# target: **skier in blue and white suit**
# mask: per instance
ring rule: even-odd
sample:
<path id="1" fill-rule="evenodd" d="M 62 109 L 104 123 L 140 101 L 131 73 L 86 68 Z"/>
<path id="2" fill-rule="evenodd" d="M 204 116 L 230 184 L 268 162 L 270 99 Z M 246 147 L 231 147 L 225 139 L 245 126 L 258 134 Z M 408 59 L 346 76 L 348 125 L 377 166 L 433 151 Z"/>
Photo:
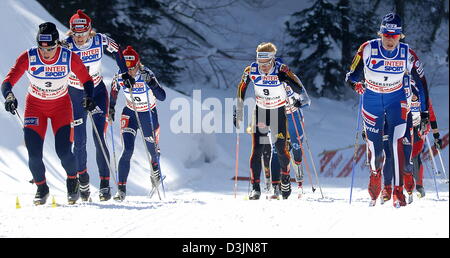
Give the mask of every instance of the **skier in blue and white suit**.
<path id="1" fill-rule="evenodd" d="M 98 107 L 91 112 L 95 125 L 92 132 L 96 151 L 96 160 L 98 167 L 100 179 L 100 187 L 99 195 L 100 201 L 108 201 L 111 197 L 109 183 L 110 177 L 110 173 L 108 165 L 109 159 L 109 153 L 105 141 L 104 136 L 106 128 L 106 118 L 108 110 L 108 93 L 104 83 L 101 68 L 101 62 L 104 55 L 104 48 L 115 56 L 117 64 L 122 71 L 126 72 L 125 60 L 121 54 L 119 45 L 107 36 L 93 31 L 90 17 L 80 10 L 70 18 L 70 30 L 67 38 L 61 43 L 66 47 L 78 54 L 88 70 L 94 82 L 94 100 Z M 74 151 L 80 185 L 80 195 L 83 200 L 88 200 L 90 194 L 89 185 L 89 175 L 87 169 L 87 158 L 86 143 L 87 139 L 86 128 L 87 111 L 81 106 L 83 91 L 78 78 L 73 73 L 69 77 L 69 92 L 72 103 L 74 119 L 73 123 L 74 133 Z M 101 147 L 94 130 L 97 130 L 102 142 Z M 104 150 L 108 160 L 106 160 L 102 150 Z"/>
<path id="2" fill-rule="evenodd" d="M 159 156 L 159 127 L 158 116 L 156 106 L 156 100 L 164 101 L 166 97 L 165 91 L 159 84 L 153 72 L 145 66 L 141 64 L 138 53 L 129 45 L 123 52 L 128 69 L 128 73 L 117 73 L 113 80 L 111 89 L 109 114 L 110 112 L 110 119 L 114 120 L 115 108 L 118 92 L 122 87 L 126 98 L 126 105 L 123 109 L 121 117 L 121 134 L 124 148 L 118 166 L 118 191 L 114 199 L 120 201 L 124 200 L 126 195 L 126 184 L 130 168 L 130 161 L 133 154 L 135 140 L 138 129 L 143 131 L 147 149 L 151 156 L 152 176 L 153 184 L 157 185 L 161 179 L 160 165 Z M 136 117 L 136 110 L 138 115 L 139 123 Z"/>
<path id="3" fill-rule="evenodd" d="M 291 162 L 299 188 L 301 188 L 303 183 L 303 179 L 302 156 L 303 155 L 300 140 L 303 145 L 303 117 L 301 109 L 309 106 L 311 102 L 305 88 L 302 85 L 302 94 L 295 93 L 290 86 L 286 85 L 285 87 L 287 96 L 287 100 L 285 110 L 287 119 L 289 136 L 290 142 Z M 272 177 L 272 183 L 274 192 L 271 198 L 275 199 L 279 198 L 280 192 L 279 186 L 280 182 L 280 165 L 277 158 L 273 159 L 271 158 L 276 156 L 276 147 L 268 145 L 264 148 L 271 148 L 272 155 L 263 155 L 264 159 L 265 169 L 269 169 L 265 167 L 270 165 L 270 169 Z M 271 161 L 267 161 L 268 157 Z"/>
<path id="4" fill-rule="evenodd" d="M 406 44 L 399 42 L 403 37 L 401 19 L 397 14 L 390 13 L 383 17 L 379 32 L 381 38 L 368 41 L 361 45 L 353 60 L 350 70 L 345 79 L 355 91 L 363 95 L 362 112 L 367 139 L 369 153 L 370 171 L 369 193 L 372 199 L 371 205 L 374 205 L 381 190 L 381 172 L 384 158 L 383 151 L 383 145 L 384 123 L 388 123 L 386 129 L 389 136 L 389 144 L 394 161 L 395 186 L 394 191 L 394 206 L 398 207 L 406 205 L 405 197 L 403 193 L 403 183 L 399 171 L 399 155 L 404 155 L 399 153 L 397 148 L 405 133 L 408 108 L 406 97 L 403 88 L 403 78 L 405 74 L 409 74 L 416 80 L 421 80 L 426 89 L 426 83 L 422 66 L 413 50 Z M 423 111 L 424 118 L 428 115 L 427 111 Z M 360 81 L 364 75 L 364 82 Z"/>

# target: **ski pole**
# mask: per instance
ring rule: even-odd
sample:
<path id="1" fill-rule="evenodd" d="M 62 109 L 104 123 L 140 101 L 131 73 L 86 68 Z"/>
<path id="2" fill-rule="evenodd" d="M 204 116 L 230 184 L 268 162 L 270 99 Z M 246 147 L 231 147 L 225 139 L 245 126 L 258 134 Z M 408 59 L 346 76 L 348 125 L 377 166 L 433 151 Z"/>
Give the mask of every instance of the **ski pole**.
<path id="1" fill-rule="evenodd" d="M 130 86 L 129 90 L 132 104 L 134 112 L 135 112 L 136 119 L 138 123 L 138 127 L 139 127 L 144 145 L 145 152 L 150 166 L 150 170 L 153 171 L 152 165 L 151 162 L 151 158 L 146 146 L 146 142 L 142 127 L 142 125 L 137 111 L 133 94 L 133 86 L 129 80 L 127 80 L 127 84 Z M 155 187 L 158 194 L 159 199 L 161 200 L 161 197 L 158 187 L 154 181 L 155 180 L 151 180 L 152 186 Z M 153 177 L 152 174 L 151 177 Z"/>
<path id="2" fill-rule="evenodd" d="M 357 119 L 356 133 L 355 140 L 354 151 L 352 167 L 352 175 L 351 182 L 350 197 L 349 204 L 351 204 L 352 198 L 352 193 L 354 181 L 355 167 L 357 153 L 358 145 L 358 137 L 360 129 L 360 122 L 361 114 L 363 99 L 363 95 L 360 95 L 358 112 Z"/>
<path id="3" fill-rule="evenodd" d="M 23 129 L 24 127 L 24 122 L 21 117 L 18 111 L 16 109 L 15 113 L 20 124 Z"/>
<path id="4" fill-rule="evenodd" d="M 238 174 L 239 156 L 239 144 L 240 138 L 239 140 L 240 133 L 239 135 L 239 130 L 237 130 L 236 145 L 236 151 L 235 168 L 235 174 L 234 191 L 234 196 L 236 199 L 237 184 Z"/>
<path id="5" fill-rule="evenodd" d="M 149 110 L 148 110 L 150 118 L 150 122 L 152 133 L 153 141 L 154 139 L 155 152 L 158 152 L 159 148 L 159 145 L 156 139 L 155 132 L 155 130 L 153 122 L 153 117 L 152 112 L 150 106 L 150 101 L 148 92 L 148 88 L 146 91 L 146 94 L 148 105 Z M 165 193 L 165 188 L 164 186 L 162 170 L 160 164 L 160 160 L 158 156 L 160 175 L 161 173 L 161 184 L 164 198 L 166 198 Z"/>
<path id="6" fill-rule="evenodd" d="M 449 178 L 448 180 L 444 164 L 441 156 L 441 152 L 440 152 L 439 148 L 436 148 L 438 153 L 438 155 L 441 165 L 442 169 L 444 173 L 445 183 L 449 183 Z"/>
<path id="7" fill-rule="evenodd" d="M 109 158 L 107 156 L 105 148 L 102 141 L 101 140 L 100 133 L 99 135 L 98 129 L 94 121 L 93 116 L 91 111 L 88 111 L 88 114 L 90 118 L 97 140 L 101 148 L 101 150 L 105 159 L 105 162 L 107 165 L 110 173 L 113 177 L 114 182 L 116 182 L 116 179 L 114 173 L 112 173 L 112 170 L 109 162 Z"/>
<path id="8" fill-rule="evenodd" d="M 428 135 L 425 136 L 429 151 L 431 162 L 432 170 L 432 176 L 434 181 L 436 193 L 437 194 L 437 198 L 439 201 L 438 187 L 437 189 L 436 174 L 437 172 L 436 165 L 433 154 L 432 150 L 428 137 Z"/>
<path id="9" fill-rule="evenodd" d="M 113 154 L 113 159 L 114 171 L 115 177 L 114 179 L 117 186 L 118 183 L 118 176 L 117 165 L 115 149 L 114 136 L 113 124 L 111 121 L 110 126 L 110 130 L 112 146 Z"/>
<path id="10" fill-rule="evenodd" d="M 301 124 L 302 129 L 308 151 L 311 161 L 312 165 L 316 178 L 316 182 L 318 186 L 321 193 L 322 198 L 324 198 L 324 197 L 321 186 L 319 180 L 318 174 L 316 169 L 313 157 L 307 137 L 306 133 L 306 129 L 303 120 L 300 118 L 303 117 L 303 111 L 302 113 L 300 109 L 301 108 L 297 109 L 297 113 L 298 113 Z"/>

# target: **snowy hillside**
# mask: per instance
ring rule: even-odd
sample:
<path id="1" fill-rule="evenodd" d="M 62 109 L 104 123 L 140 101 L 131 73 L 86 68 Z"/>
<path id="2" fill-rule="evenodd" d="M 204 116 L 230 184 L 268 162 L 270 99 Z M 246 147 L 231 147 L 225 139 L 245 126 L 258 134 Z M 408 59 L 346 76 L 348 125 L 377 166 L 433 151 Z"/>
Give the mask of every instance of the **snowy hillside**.
<path id="1" fill-rule="evenodd" d="M 0 237 L 272 237 L 449 237 L 449 186 L 438 179 L 439 200 L 436 195 L 433 180 L 426 172 L 425 186 L 428 195 L 401 209 L 393 208 L 391 202 L 371 208 L 367 207 L 369 199 L 367 191 L 368 176 L 366 167 L 357 166 L 352 205 L 349 205 L 350 177 L 339 178 L 321 175 L 319 179 L 325 198 L 321 198 L 320 191 L 311 192 L 311 184 L 306 177 L 303 197 L 297 200 L 295 187 L 292 197 L 284 201 L 245 201 L 249 185 L 247 181 L 239 181 L 237 199 L 233 195 L 235 161 L 236 133 L 173 133 L 170 122 L 179 111 L 175 104 L 183 100 L 195 107 L 191 98 L 166 88 L 167 100 L 157 104 L 161 128 L 161 145 L 162 173 L 168 177 L 165 182 L 166 196 L 162 201 L 145 197 L 150 187 L 145 155 L 141 138 L 137 137 L 128 184 L 126 202 L 120 203 L 113 201 L 99 202 L 97 190 L 99 181 L 95 162 L 92 135 L 88 135 L 88 171 L 90 171 L 93 202 L 71 206 L 66 205 L 65 175 L 54 150 L 54 140 L 50 127 L 47 132 L 44 148 L 44 162 L 47 169 L 46 174 L 51 196 L 55 198 L 57 206 L 53 208 L 51 202 L 41 207 L 34 207 L 31 202 L 37 188 L 28 182 L 31 178 L 21 127 L 16 118 L 0 107 L 1 138 L 0 145 Z M 313 99 L 312 106 L 305 111 L 306 131 L 317 169 L 321 152 L 354 145 L 357 104 L 352 100 L 341 102 L 325 99 Z M 45 21 L 55 22 L 62 36 L 66 29 L 45 11 L 37 2 L 25 0 L 0 0 L 0 23 L 9 25 L 0 27 L 1 35 L 10 35 L 10 40 L 0 42 L 0 76 L 2 80 L 21 52 L 35 45 L 35 37 L 38 24 Z M 439 82 L 434 84 L 430 92 L 443 136 L 448 133 L 449 123 L 448 110 L 449 106 L 448 73 Z M 239 176 L 248 176 L 251 140 L 249 135 L 240 134 Z M 218 98 L 225 107 L 225 98 L 234 98 L 234 89 L 218 90 L 210 88 L 201 92 L 203 100 L 212 97 Z M 23 107 L 28 81 L 25 75 L 13 90 L 19 101 L 19 109 L 23 119 Z M 102 62 L 107 86 L 116 68 L 113 59 L 107 58 Z M 114 137 L 117 160 L 121 152 L 118 120 L 114 125 Z M 448 175 L 448 146 L 442 153 Z M 124 106 L 124 97 L 120 92 L 117 110 Z M 224 109 L 221 114 L 229 118 L 233 115 Z M 203 89 L 202 85 L 186 85 L 194 89 Z M 111 141 L 111 130 L 107 130 L 107 141 Z M 16 208 L 17 196 L 22 208 Z M 351 158 L 351 154 L 345 153 L 345 158 Z M 249 91 L 247 95 L 252 96 L 253 92 Z"/>

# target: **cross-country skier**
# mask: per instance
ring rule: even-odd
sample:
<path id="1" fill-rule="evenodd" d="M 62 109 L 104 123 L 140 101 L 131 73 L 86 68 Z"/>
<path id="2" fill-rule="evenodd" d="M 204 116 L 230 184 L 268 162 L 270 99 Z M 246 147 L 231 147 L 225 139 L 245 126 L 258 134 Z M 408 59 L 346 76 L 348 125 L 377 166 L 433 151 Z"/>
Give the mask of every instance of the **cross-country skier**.
<path id="1" fill-rule="evenodd" d="M 82 102 L 85 109 L 90 110 L 95 110 L 95 103 L 93 99 L 93 81 L 81 59 L 73 52 L 61 46 L 59 40 L 59 34 L 55 25 L 50 22 L 39 24 L 39 30 L 37 34 L 37 41 L 38 47 L 31 48 L 23 52 L 18 58 L 1 85 L 2 94 L 6 98 L 5 109 L 15 115 L 18 103 L 11 89 L 25 72 L 30 80 L 25 106 L 24 121 L 24 137 L 29 159 L 29 167 L 34 181 L 37 186 L 37 192 L 34 199 L 36 205 L 44 204 L 49 196 L 49 188 L 46 183 L 45 168 L 43 161 L 43 147 L 47 124 L 47 120 L 50 119 L 55 137 L 55 144 L 56 152 L 67 175 L 66 180 L 69 204 L 75 203 L 79 197 L 78 183 L 75 160 L 71 149 L 72 143 L 70 137 L 71 132 L 72 110 L 71 101 L 68 92 L 69 73 L 73 73 L 79 78 L 82 88 Z"/>
<path id="2" fill-rule="evenodd" d="M 153 184 L 156 188 L 161 179 L 160 164 L 159 135 L 159 127 L 158 116 L 156 106 L 156 100 L 164 101 L 166 97 L 166 93 L 159 83 L 153 72 L 141 63 L 138 53 L 129 45 L 123 52 L 124 57 L 128 68 L 128 72 L 123 74 L 118 72 L 114 78 L 111 87 L 109 115 L 110 113 L 110 119 L 114 120 L 116 102 L 118 92 L 122 87 L 126 98 L 126 105 L 123 109 L 121 117 L 121 134 L 124 149 L 118 165 L 118 191 L 114 198 L 116 200 L 124 200 L 126 196 L 126 185 L 130 167 L 130 160 L 133 154 L 136 135 L 138 130 L 142 130 L 144 135 L 147 149 L 151 155 L 152 176 Z M 138 114 L 138 119 L 136 116 L 136 110 Z M 138 128 L 141 124 L 142 128 Z"/>
<path id="3" fill-rule="evenodd" d="M 304 87 L 301 87 L 303 91 L 301 95 L 293 92 L 289 86 L 286 86 L 288 98 L 286 106 L 286 113 L 288 124 L 288 137 L 289 149 L 291 153 L 291 163 L 295 174 L 295 178 L 300 190 L 303 184 L 303 180 L 302 151 L 298 137 L 299 137 L 303 145 L 303 134 L 302 123 L 303 117 L 300 109 L 310 105 L 310 100 Z M 270 161 L 272 162 L 264 161 L 264 164 L 269 163 L 268 167 L 264 166 L 265 170 L 270 168 L 273 188 L 273 194 L 270 198 L 278 199 L 280 192 L 280 166 L 277 158 Z M 271 158 L 269 155 L 263 155 L 264 159 Z M 271 148 L 274 154 L 276 154 L 276 148 Z"/>
<path id="4" fill-rule="evenodd" d="M 108 164 L 109 160 L 109 154 L 104 137 L 106 118 L 108 111 L 108 92 L 104 83 L 101 68 L 101 62 L 104 55 L 104 49 L 113 54 L 120 69 L 123 73 L 127 71 L 124 60 L 118 45 L 109 37 L 103 34 L 97 33 L 92 29 L 92 22 L 89 16 L 79 10 L 69 19 L 70 29 L 67 33 L 68 37 L 61 43 L 66 47 L 78 54 L 85 65 L 93 79 L 95 87 L 93 96 L 98 107 L 91 112 L 94 123 L 92 131 L 94 142 L 96 149 L 96 160 L 99 172 L 100 180 L 99 197 L 100 201 L 106 201 L 111 198 L 111 194 L 109 185 L 110 175 Z M 89 175 L 87 169 L 87 158 L 86 143 L 87 139 L 86 128 L 87 111 L 82 108 L 81 103 L 83 95 L 83 90 L 76 75 L 72 73 L 69 78 L 69 94 L 72 102 L 74 117 L 74 151 L 77 167 L 77 171 L 80 183 L 80 193 L 82 200 L 88 200 L 90 194 L 89 183 Z M 98 140 L 97 135 L 96 130 L 101 139 L 101 146 Z M 105 161 L 105 154 L 108 159 Z"/>
<path id="5" fill-rule="evenodd" d="M 270 142 L 275 145 L 281 169 L 281 188 L 283 198 L 288 198 L 291 192 L 289 163 L 290 161 L 290 155 L 287 146 L 287 125 L 285 108 L 286 102 L 286 84 L 290 86 L 295 93 L 302 94 L 302 86 L 300 81 L 295 74 L 290 71 L 287 65 L 281 63 L 275 60 L 275 56 L 277 49 L 275 45 L 270 43 L 261 43 L 256 50 L 257 54 L 255 62 L 245 68 L 242 78 L 238 86 L 237 97 L 237 105 L 234 115 L 234 124 L 238 129 L 243 119 L 243 103 L 246 91 L 250 82 L 253 82 L 256 98 L 255 123 L 255 130 L 252 130 L 252 152 L 250 160 L 252 191 L 248 199 L 254 200 L 259 199 L 261 194 L 260 183 L 260 178 L 262 162 L 261 161 L 264 145 Z"/>
<path id="6" fill-rule="evenodd" d="M 413 172 L 416 187 L 416 191 L 419 193 L 419 197 L 424 197 L 425 193 L 423 181 L 423 167 L 421 157 L 422 150 L 426 147 L 424 146 L 425 138 L 430 131 L 430 127 L 432 130 L 434 141 L 434 146 L 438 149 L 442 149 L 442 140 L 440 136 L 436 119 L 431 99 L 429 99 L 429 105 L 428 109 L 429 113 L 429 122 L 425 120 L 422 124 L 420 113 L 423 108 L 421 100 L 424 98 L 424 94 L 420 91 L 420 87 L 417 87 L 415 81 L 411 79 L 412 94 L 413 92 L 411 107 L 414 140 L 413 141 L 412 155 L 413 167 L 414 167 Z"/>
<path id="7" fill-rule="evenodd" d="M 380 27 L 379 34 L 380 38 L 368 41 L 361 45 L 353 60 L 350 71 L 347 75 L 346 80 L 355 91 L 363 96 L 362 116 L 367 137 L 370 165 L 370 178 L 368 190 L 372 200 L 370 205 L 374 206 L 381 191 L 381 175 L 384 156 L 383 151 L 383 145 L 384 125 L 386 120 L 389 147 L 392 152 L 394 161 L 394 178 L 393 201 L 395 208 L 406 205 L 405 197 L 403 193 L 403 181 L 399 171 L 399 155 L 404 155 L 399 153 L 397 148 L 405 134 L 407 113 L 408 109 L 405 93 L 403 89 L 403 77 L 405 73 L 410 74 L 413 79 L 422 81 L 427 96 L 427 86 L 422 65 L 414 51 L 406 44 L 399 41 L 403 37 L 401 19 L 397 14 L 390 13 L 383 17 Z M 428 118 L 428 111 L 424 110 L 421 114 L 424 118 Z M 364 82 L 360 81 L 364 75 Z"/>

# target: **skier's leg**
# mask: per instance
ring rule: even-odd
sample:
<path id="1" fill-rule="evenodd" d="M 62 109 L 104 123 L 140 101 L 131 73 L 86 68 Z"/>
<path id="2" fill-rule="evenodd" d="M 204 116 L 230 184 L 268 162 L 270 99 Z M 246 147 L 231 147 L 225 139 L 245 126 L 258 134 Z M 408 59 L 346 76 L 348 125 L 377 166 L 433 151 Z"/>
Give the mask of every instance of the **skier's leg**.
<path id="1" fill-rule="evenodd" d="M 387 201 L 391 199 L 392 191 L 392 183 L 394 166 L 392 153 L 389 147 L 389 135 L 385 134 L 384 136 L 383 134 L 383 147 L 385 154 L 385 160 L 383 168 L 384 186 L 382 193 L 383 201 Z"/>
<path id="2" fill-rule="evenodd" d="M 276 148 L 275 145 L 271 145 L 272 158 L 270 166 L 272 181 L 273 191 L 273 195 L 270 197 L 273 199 L 279 199 L 279 198 L 281 194 L 281 179 L 280 166 Z"/>
<path id="3" fill-rule="evenodd" d="M 38 132 L 28 127 L 24 127 L 24 135 L 25 145 L 27 149 L 28 153 L 29 160 L 28 162 L 29 168 L 32 174 L 34 182 L 38 185 L 45 184 L 46 180 L 45 175 L 45 166 L 43 162 L 43 150 L 44 138 L 41 137 Z"/>
<path id="4" fill-rule="evenodd" d="M 33 179 L 36 184 L 39 185 L 45 184 L 46 179 L 45 176 L 45 166 L 43 162 L 43 147 L 47 126 L 47 116 L 45 115 L 41 105 L 39 104 L 39 100 L 29 95 L 26 97 L 26 102 L 24 114 L 24 139 L 26 148 L 27 148 L 29 160 L 28 162 L 29 168 L 33 176 Z"/>
<path id="5" fill-rule="evenodd" d="M 77 173 L 76 168 L 76 161 L 71 149 L 72 145 L 71 137 L 71 129 L 70 125 L 72 118 L 72 109 L 71 102 L 69 96 L 65 96 L 57 100 L 57 104 L 54 105 L 50 113 L 50 116 L 52 127 L 53 132 L 55 136 L 55 149 L 63 167 L 65 170 L 68 178 L 76 178 Z"/>
<path id="6" fill-rule="evenodd" d="M 92 118 L 93 122 L 92 127 L 92 135 L 96 149 L 96 160 L 99 172 L 100 181 L 99 192 L 99 197 L 100 201 L 108 201 L 111 197 L 111 188 L 109 187 L 110 175 L 109 162 L 110 158 L 109 151 L 106 144 L 105 139 L 107 125 L 106 121 L 106 117 L 108 112 L 108 93 L 104 84 L 102 80 L 96 88 L 95 86 L 94 93 L 94 100 L 97 106 L 95 110 L 92 111 Z"/>
<path id="7" fill-rule="evenodd" d="M 72 152 L 71 147 L 72 143 L 70 137 L 71 133 L 70 124 L 73 116 L 72 113 L 72 109 L 70 97 L 67 95 L 65 96 L 53 101 L 51 108 L 48 113 L 51 120 L 52 127 L 55 138 L 55 147 L 57 154 L 61 161 L 61 163 L 65 170 L 67 175 L 66 183 L 67 189 L 67 195 L 69 204 L 73 204 L 80 198 L 79 183 L 77 178 L 76 163 L 75 158 Z"/>
<path id="8" fill-rule="evenodd" d="M 281 182 L 281 190 L 283 198 L 286 199 L 288 198 L 291 192 L 290 175 L 290 155 L 289 150 L 287 144 L 287 136 L 288 138 L 287 129 L 287 121 L 285 113 L 285 109 L 286 108 L 282 107 L 275 110 L 271 110 L 270 125 L 272 141 L 274 143 L 277 153 L 278 159 L 280 164 Z"/>
<path id="9" fill-rule="evenodd" d="M 159 125 L 157 111 L 155 107 L 151 112 L 151 118 L 149 112 L 140 112 L 139 115 L 146 144 L 146 147 L 149 152 L 151 156 L 152 167 L 154 171 L 159 171 L 159 156 L 160 156 L 158 144 L 159 140 Z M 152 119 L 152 121 L 149 120 Z"/>
<path id="10" fill-rule="evenodd" d="M 84 91 L 73 87 L 69 87 L 69 94 L 71 99 L 73 114 L 73 135 L 74 145 L 73 152 L 75 157 L 76 165 L 76 169 L 79 176 L 81 186 L 88 188 L 89 184 L 89 175 L 87 171 L 87 162 L 86 141 L 87 137 L 86 130 L 86 123 L 87 113 L 83 107 L 82 102 L 84 94 Z"/>
<path id="11" fill-rule="evenodd" d="M 376 200 L 381 192 L 381 171 L 383 164 L 384 153 L 383 148 L 383 131 L 385 119 L 383 107 L 380 94 L 367 90 L 363 96 L 362 117 L 364 121 L 364 125 L 366 134 L 366 140 L 368 148 L 368 153 L 370 169 L 370 177 L 368 190 L 372 200 Z"/>
<path id="12" fill-rule="evenodd" d="M 123 150 L 120 160 L 119 158 L 118 171 L 118 182 L 119 186 L 122 185 L 126 185 L 127 179 L 130 169 L 130 161 L 134 151 L 135 140 L 137 132 L 137 127 L 138 127 L 134 112 L 129 109 L 126 106 L 123 110 L 121 118 L 121 134 L 122 140 Z"/>
<path id="13" fill-rule="evenodd" d="M 287 113 L 288 126 L 288 130 L 290 137 L 290 142 L 292 147 L 291 151 L 293 155 L 293 168 L 295 175 L 297 183 L 302 187 L 303 179 L 303 171 L 301 163 L 303 154 L 301 149 L 300 142 L 301 141 L 303 144 L 303 131 L 300 112 L 294 112 L 292 117 L 292 115 Z M 295 125 L 297 126 L 298 133 L 300 137 L 300 140 L 298 139 Z M 295 124 L 294 123 L 294 118 L 295 120 Z"/>
<path id="14" fill-rule="evenodd" d="M 407 120 L 405 134 L 402 143 L 399 147 L 401 149 L 399 158 L 400 164 L 400 176 L 403 176 L 404 184 L 405 189 L 410 196 L 414 188 L 413 168 L 413 164 L 411 163 L 412 159 L 412 145 L 413 141 L 412 136 L 413 138 L 412 117 L 411 112 L 409 112 Z"/>
<path id="15" fill-rule="evenodd" d="M 98 107 L 93 111 L 93 117 L 94 123 L 92 129 L 92 133 L 96 150 L 96 160 L 99 171 L 100 181 L 100 189 L 109 187 L 110 173 L 108 164 L 109 160 L 110 155 L 105 141 L 105 133 L 107 124 L 106 121 L 106 115 L 108 112 L 108 94 L 105 86 L 103 82 L 99 82 L 101 83 L 96 87 L 95 86 L 94 100 Z M 100 144 L 98 140 L 97 133 L 93 130 L 97 130 L 99 136 L 100 136 L 101 142 Z M 108 160 L 105 160 L 105 155 Z M 104 155 L 103 150 L 106 151 Z"/>
<path id="16" fill-rule="evenodd" d="M 281 177 L 280 166 L 277 151 L 275 147 L 275 145 L 273 145 L 272 148 L 272 159 L 271 166 L 272 178 L 272 182 L 273 184 L 277 184 L 281 183 Z"/>
<path id="17" fill-rule="evenodd" d="M 405 154 L 401 151 L 399 147 L 402 143 L 403 138 L 405 134 L 406 129 L 407 111 L 407 104 L 403 90 L 398 92 L 390 93 L 385 99 L 389 98 L 394 101 L 392 101 L 385 107 L 386 113 L 386 118 L 388 122 L 389 145 L 393 155 L 394 159 L 394 187 L 393 196 L 394 206 L 398 207 L 406 205 L 406 201 L 403 192 L 403 176 L 401 176 L 400 165 L 400 156 Z"/>
<path id="18" fill-rule="evenodd" d="M 267 138 L 267 136 L 262 135 L 264 134 L 259 133 L 259 129 L 257 128 L 255 133 L 252 134 L 252 149 L 250 157 L 250 161 L 251 183 L 253 185 L 253 189 L 256 190 L 260 191 L 259 189 L 261 169 L 261 160 L 263 149 L 264 144 L 261 143 L 261 138 Z"/>
<path id="19" fill-rule="evenodd" d="M 272 183 L 271 180 L 271 168 L 270 170 L 272 155 L 272 148 L 271 144 L 264 144 L 263 147 L 263 155 L 262 153 L 263 158 L 263 162 L 265 181 L 266 186 L 265 187 L 266 189 L 264 190 L 269 190 Z"/>
<path id="20" fill-rule="evenodd" d="M 282 175 L 289 175 L 290 169 L 289 170 L 290 160 L 290 155 L 287 144 L 287 136 L 288 138 L 287 129 L 287 121 L 284 109 L 283 107 L 277 109 L 271 110 L 270 125 L 272 141 L 274 144 L 277 151 L 277 154 L 279 161 Z"/>
<path id="21" fill-rule="evenodd" d="M 252 149 L 250 157 L 250 178 L 253 190 L 249 198 L 252 199 L 259 199 L 261 193 L 260 186 L 260 177 L 262 166 L 261 160 L 264 144 L 270 144 L 270 141 L 267 135 L 268 133 L 268 125 L 267 121 L 268 117 L 268 110 L 260 108 L 257 105 L 255 112 L 255 122 L 256 120 L 255 132 L 252 133 Z"/>

